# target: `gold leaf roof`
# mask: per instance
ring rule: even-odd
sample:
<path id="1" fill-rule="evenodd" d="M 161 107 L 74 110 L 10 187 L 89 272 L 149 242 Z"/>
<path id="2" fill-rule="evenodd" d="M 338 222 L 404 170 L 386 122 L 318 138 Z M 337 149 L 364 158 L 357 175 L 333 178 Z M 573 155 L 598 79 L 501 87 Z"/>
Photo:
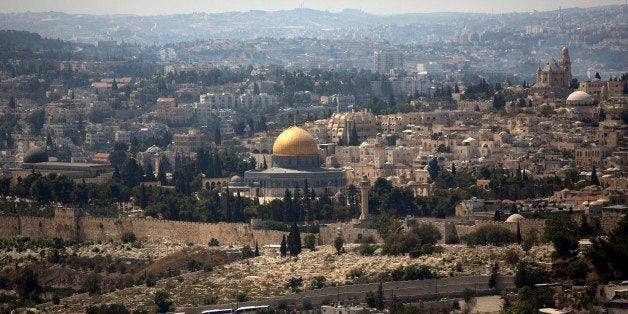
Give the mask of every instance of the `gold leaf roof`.
<path id="1" fill-rule="evenodd" d="M 280 134 L 275 141 L 273 147 L 273 155 L 280 156 L 318 155 L 318 147 L 317 142 L 309 132 L 297 126 L 291 126 Z"/>

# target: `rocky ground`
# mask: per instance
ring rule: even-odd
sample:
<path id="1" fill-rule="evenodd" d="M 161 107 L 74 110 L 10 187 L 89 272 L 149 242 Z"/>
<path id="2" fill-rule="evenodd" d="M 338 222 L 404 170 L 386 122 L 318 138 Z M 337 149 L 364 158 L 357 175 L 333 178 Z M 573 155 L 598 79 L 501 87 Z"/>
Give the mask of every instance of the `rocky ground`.
<path id="1" fill-rule="evenodd" d="M 61 313 L 72 313 L 83 312 L 86 306 L 101 303 L 121 303 L 130 309 L 142 308 L 150 311 L 154 310 L 153 296 L 156 290 L 167 290 L 176 308 L 199 306 L 214 302 L 223 303 L 235 302 L 236 294 L 244 295 L 248 300 L 262 299 L 269 296 L 290 293 L 285 286 L 290 277 L 303 277 L 303 289 L 307 289 L 315 276 L 325 276 L 327 285 L 336 284 L 342 285 L 372 280 L 376 281 L 381 272 L 403 265 L 418 264 L 429 265 L 442 276 L 477 274 L 489 274 L 494 263 L 499 260 L 501 274 L 514 274 L 514 265 L 504 262 L 507 251 L 514 251 L 521 259 L 550 264 L 552 248 L 550 245 L 535 246 L 526 255 L 518 245 L 499 247 L 487 246 L 469 247 L 462 245 L 443 245 L 443 252 L 417 258 L 411 258 L 407 256 L 360 256 L 357 252 L 358 245 L 348 243 L 343 254 L 337 255 L 334 248 L 330 246 L 321 246 L 312 252 L 306 249 L 296 258 L 290 257 L 282 259 L 274 249 L 262 249 L 262 256 L 239 261 L 216 267 L 211 271 L 182 272 L 179 276 L 159 280 L 154 287 L 138 286 L 90 297 L 85 294 L 62 299 L 60 305 L 46 304 L 39 308 L 46 312 Z M 115 257 L 158 260 L 175 253 L 186 252 L 191 259 L 198 250 L 182 245 L 151 243 L 135 249 L 126 245 L 104 244 L 85 247 L 77 250 L 77 255 L 109 254 Z M 356 267 L 364 272 L 361 278 L 347 280 L 347 274 Z"/>

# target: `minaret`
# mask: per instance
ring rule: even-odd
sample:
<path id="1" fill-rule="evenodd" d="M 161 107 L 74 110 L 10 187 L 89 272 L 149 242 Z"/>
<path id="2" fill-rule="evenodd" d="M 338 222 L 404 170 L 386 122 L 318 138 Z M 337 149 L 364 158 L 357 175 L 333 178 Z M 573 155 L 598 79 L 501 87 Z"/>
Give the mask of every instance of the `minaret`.
<path id="1" fill-rule="evenodd" d="M 370 187 L 370 183 L 366 176 L 367 175 L 363 175 L 361 182 L 360 180 L 361 201 L 361 214 L 359 218 L 362 221 L 368 219 L 368 213 L 369 209 L 368 200 L 368 191 Z"/>
<path id="2" fill-rule="evenodd" d="M 563 72 L 564 84 L 565 86 L 569 86 L 571 84 L 572 76 L 572 72 L 570 59 L 568 49 L 565 45 L 562 49 L 561 53 L 560 66 Z"/>
<path id="3" fill-rule="evenodd" d="M 536 76 L 536 82 L 541 83 L 543 83 L 542 76 L 542 71 L 540 65 L 537 69 Z"/>

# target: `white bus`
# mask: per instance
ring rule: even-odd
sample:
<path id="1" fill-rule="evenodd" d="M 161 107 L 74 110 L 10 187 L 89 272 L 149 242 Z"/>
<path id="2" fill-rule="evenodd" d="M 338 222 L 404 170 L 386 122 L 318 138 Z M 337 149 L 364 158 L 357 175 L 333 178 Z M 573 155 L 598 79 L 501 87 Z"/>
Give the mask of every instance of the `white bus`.
<path id="1" fill-rule="evenodd" d="M 215 309 L 213 310 L 206 310 L 201 312 L 201 314 L 229 314 L 234 313 L 232 309 Z"/>
<path id="2" fill-rule="evenodd" d="M 269 312 L 269 307 L 268 305 L 265 305 L 261 306 L 246 306 L 236 309 L 235 313 L 265 313 Z"/>

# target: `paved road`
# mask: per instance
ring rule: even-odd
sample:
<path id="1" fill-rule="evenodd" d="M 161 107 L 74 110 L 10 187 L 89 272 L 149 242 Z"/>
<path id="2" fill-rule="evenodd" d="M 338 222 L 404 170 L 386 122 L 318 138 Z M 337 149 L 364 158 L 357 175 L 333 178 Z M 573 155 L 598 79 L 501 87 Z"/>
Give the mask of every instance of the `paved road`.
<path id="1" fill-rule="evenodd" d="M 489 276 L 461 276 L 435 279 L 389 282 L 382 283 L 385 299 L 391 298 L 393 294 L 405 302 L 414 302 L 444 298 L 461 297 L 463 291 L 467 288 L 475 291 L 477 295 L 487 295 L 492 294 L 494 290 L 488 287 Z M 251 301 L 238 304 L 238 306 L 259 305 L 268 305 L 275 306 L 281 302 L 285 302 L 291 309 L 300 306 L 307 301 L 316 306 L 324 302 L 335 302 L 339 300 L 342 303 L 363 303 L 365 294 L 369 291 L 377 292 L 379 283 L 367 284 L 351 285 L 332 287 L 326 287 L 321 289 L 304 291 L 299 293 L 275 297 L 260 301 Z M 177 312 L 198 313 L 208 309 L 231 308 L 234 303 L 179 309 Z M 500 276 L 497 282 L 497 289 L 502 290 L 514 290 L 514 278 L 510 276 Z"/>

